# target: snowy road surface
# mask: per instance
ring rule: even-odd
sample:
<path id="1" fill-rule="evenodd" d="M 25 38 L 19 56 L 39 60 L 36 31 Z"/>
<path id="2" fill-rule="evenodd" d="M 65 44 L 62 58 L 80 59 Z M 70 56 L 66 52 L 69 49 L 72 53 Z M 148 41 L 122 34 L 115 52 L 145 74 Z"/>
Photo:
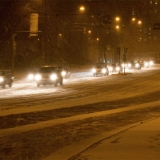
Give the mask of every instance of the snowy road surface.
<path id="1" fill-rule="evenodd" d="M 72 73 L 70 78 L 64 80 L 64 85 L 56 87 L 52 86 L 43 86 L 37 87 L 35 82 L 30 82 L 25 79 L 25 75 L 22 79 L 15 77 L 15 81 L 12 88 L 0 89 L 0 147 L 0 159 L 4 158 L 12 160 L 13 159 L 42 159 L 48 156 L 60 153 L 61 157 L 55 160 L 62 160 L 66 156 L 71 157 L 82 150 L 90 144 L 98 139 L 94 138 L 103 134 L 117 128 L 132 124 L 152 118 L 158 117 L 160 112 L 160 103 L 159 99 L 160 91 L 160 65 L 153 66 L 155 67 L 140 70 L 132 71 L 128 74 L 124 75 L 112 75 L 101 77 L 93 77 L 90 70 L 81 71 Z M 68 153 L 62 152 L 67 148 L 71 148 L 72 152 Z M 86 144 L 85 139 L 93 139 Z M 76 145 L 78 147 L 77 150 L 72 147 Z"/>
<path id="2" fill-rule="evenodd" d="M 47 104 L 52 103 L 52 109 L 59 107 L 72 106 L 73 103 L 76 103 L 77 106 L 82 104 L 99 102 L 109 100 L 120 99 L 124 97 L 124 94 L 126 98 L 138 95 L 150 90 L 146 83 L 148 83 L 148 77 L 156 81 L 156 78 L 151 76 L 155 74 L 158 76 L 159 70 L 157 67 L 152 67 L 152 68 L 135 71 L 131 71 L 130 70 L 131 74 L 123 75 L 113 75 L 98 77 L 93 77 L 91 71 L 72 73 L 70 79 L 64 79 L 64 85 L 56 87 L 52 85 L 36 87 L 36 82 L 29 82 L 26 78 L 20 79 L 16 79 L 14 83 L 12 88 L 0 89 L 0 109 L 5 110 L 5 109 L 18 108 L 27 107 L 35 105 Z M 152 83 L 153 88 L 151 89 L 157 90 L 156 85 L 158 83 Z M 129 90 L 123 91 L 129 87 Z M 140 85 L 142 87 L 136 87 Z M 67 103 L 70 101 L 72 103 Z M 121 92 L 124 92 L 122 95 Z M 60 105 L 62 102 L 62 106 Z M 63 101 L 65 104 L 64 106 Z"/>

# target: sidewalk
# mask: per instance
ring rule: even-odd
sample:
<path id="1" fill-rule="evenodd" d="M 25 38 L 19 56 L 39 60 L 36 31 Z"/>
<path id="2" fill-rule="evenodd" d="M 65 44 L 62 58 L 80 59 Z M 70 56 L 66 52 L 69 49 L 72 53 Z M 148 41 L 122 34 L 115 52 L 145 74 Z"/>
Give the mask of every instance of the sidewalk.
<path id="1" fill-rule="evenodd" d="M 141 124 L 127 130 L 118 133 L 95 144 L 84 151 L 75 159 L 78 160 L 160 160 L 160 118 L 158 118 Z"/>

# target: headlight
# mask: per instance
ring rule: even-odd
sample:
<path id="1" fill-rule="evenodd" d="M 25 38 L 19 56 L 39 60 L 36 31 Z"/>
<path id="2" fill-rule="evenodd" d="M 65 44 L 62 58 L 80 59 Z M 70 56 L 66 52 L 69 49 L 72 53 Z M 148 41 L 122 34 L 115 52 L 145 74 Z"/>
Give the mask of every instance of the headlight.
<path id="1" fill-rule="evenodd" d="M 35 76 L 35 80 L 39 81 L 40 79 L 41 81 L 41 76 L 42 75 L 38 74 Z"/>
<path id="2" fill-rule="evenodd" d="M 120 67 L 116 67 L 116 71 L 120 71 Z"/>
<path id="3" fill-rule="evenodd" d="M 1 76 L 0 78 L 0 82 L 3 82 L 4 80 Z"/>
<path id="4" fill-rule="evenodd" d="M 62 76 L 66 76 L 66 71 L 62 71 L 61 74 Z"/>
<path id="5" fill-rule="evenodd" d="M 151 66 L 153 66 L 153 61 L 150 61 L 149 64 Z"/>
<path id="6" fill-rule="evenodd" d="M 134 65 L 138 68 L 140 66 L 139 63 L 137 63 Z"/>
<path id="7" fill-rule="evenodd" d="M 57 75 L 56 74 L 52 74 L 50 77 L 51 80 L 56 80 L 57 79 Z"/>
<path id="8" fill-rule="evenodd" d="M 130 68 L 132 66 L 129 62 L 128 67 Z"/>
<path id="9" fill-rule="evenodd" d="M 106 69 L 104 67 L 102 70 L 102 73 L 106 73 Z"/>
<path id="10" fill-rule="evenodd" d="M 109 71 L 113 71 L 113 67 L 109 67 Z"/>
<path id="11" fill-rule="evenodd" d="M 122 65 L 123 69 L 125 66 L 124 62 Z"/>
<path id="12" fill-rule="evenodd" d="M 148 67 L 148 62 L 145 62 L 144 66 L 145 64 L 145 67 Z"/>
<path id="13" fill-rule="evenodd" d="M 33 80 L 34 79 L 34 75 L 33 74 L 29 74 L 28 77 L 29 80 Z"/>
<path id="14" fill-rule="evenodd" d="M 96 73 L 96 69 L 94 67 L 92 70 L 93 73 Z"/>

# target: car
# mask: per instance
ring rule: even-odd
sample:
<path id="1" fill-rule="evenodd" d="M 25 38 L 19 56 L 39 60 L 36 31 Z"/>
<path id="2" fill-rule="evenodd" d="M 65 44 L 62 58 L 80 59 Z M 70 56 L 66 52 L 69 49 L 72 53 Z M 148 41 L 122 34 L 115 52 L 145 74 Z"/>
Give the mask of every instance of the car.
<path id="1" fill-rule="evenodd" d="M 38 72 L 35 76 L 35 79 L 37 83 L 37 87 L 39 87 L 41 85 L 50 85 L 54 84 L 56 87 L 58 84 L 63 85 L 63 77 L 61 73 L 61 71 L 58 67 L 52 66 L 43 66 L 41 67 L 40 67 Z"/>
<path id="2" fill-rule="evenodd" d="M 142 65 L 140 61 L 139 60 L 135 60 L 130 62 L 131 65 L 131 69 L 134 69 L 141 70 Z"/>
<path id="3" fill-rule="evenodd" d="M 123 72 L 124 67 L 124 63 L 116 63 L 116 65 L 115 70 L 120 73 L 121 72 Z"/>
<path id="4" fill-rule="evenodd" d="M 6 86 L 7 85 L 10 87 L 12 87 L 12 85 L 14 78 L 12 74 L 12 71 L 10 70 L 0 70 L 0 86 L 2 86 L 3 90 Z"/>
<path id="5" fill-rule="evenodd" d="M 62 66 L 58 66 L 58 67 L 61 71 L 61 73 L 64 79 L 65 78 L 69 78 L 71 73 L 69 68 L 67 67 Z"/>
<path id="6" fill-rule="evenodd" d="M 149 61 L 142 61 L 142 66 L 146 68 L 152 67 L 154 64 L 155 63 L 151 60 Z"/>
<path id="7" fill-rule="evenodd" d="M 115 72 L 116 70 L 116 64 L 110 64 L 108 67 L 109 73 Z"/>
<path id="8" fill-rule="evenodd" d="M 133 69 L 141 70 L 142 65 L 141 65 L 140 61 L 135 61 L 133 67 L 135 68 Z"/>
<path id="9" fill-rule="evenodd" d="M 103 76 L 109 75 L 109 70 L 106 64 L 97 64 L 92 70 L 93 76 L 101 75 L 105 75 Z"/>

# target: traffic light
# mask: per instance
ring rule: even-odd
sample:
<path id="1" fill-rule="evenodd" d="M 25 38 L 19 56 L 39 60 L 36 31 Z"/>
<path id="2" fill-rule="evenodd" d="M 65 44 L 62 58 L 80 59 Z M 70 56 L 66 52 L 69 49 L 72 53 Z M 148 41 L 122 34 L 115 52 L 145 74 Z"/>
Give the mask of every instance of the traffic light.
<path id="1" fill-rule="evenodd" d="M 117 53 L 120 54 L 120 47 L 117 48 Z"/>
<path id="2" fill-rule="evenodd" d="M 123 62 L 126 62 L 126 54 L 124 52 L 123 57 Z"/>
<path id="3" fill-rule="evenodd" d="M 124 48 L 124 53 L 127 53 L 128 52 L 128 48 Z"/>

